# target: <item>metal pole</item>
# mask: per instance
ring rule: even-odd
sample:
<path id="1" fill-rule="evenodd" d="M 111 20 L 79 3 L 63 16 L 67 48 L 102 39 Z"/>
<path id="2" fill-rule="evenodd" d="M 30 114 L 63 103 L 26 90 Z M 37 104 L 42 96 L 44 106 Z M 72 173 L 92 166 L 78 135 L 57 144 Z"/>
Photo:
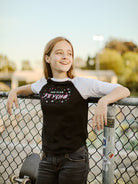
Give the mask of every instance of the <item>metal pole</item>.
<path id="1" fill-rule="evenodd" d="M 97 72 L 100 70 L 100 65 L 99 58 L 99 54 L 97 52 L 96 59 L 96 68 L 95 68 Z"/>
<path id="2" fill-rule="evenodd" d="M 115 140 L 114 142 L 115 136 L 115 130 L 114 126 L 115 120 L 115 107 L 113 106 L 108 106 L 107 121 L 107 126 L 104 126 L 104 130 L 103 145 L 103 184 L 113 184 L 114 182 L 114 162 L 115 146 Z"/>
<path id="3" fill-rule="evenodd" d="M 99 55 L 97 52 L 96 59 L 96 68 L 97 78 L 99 81 L 100 68 Z"/>

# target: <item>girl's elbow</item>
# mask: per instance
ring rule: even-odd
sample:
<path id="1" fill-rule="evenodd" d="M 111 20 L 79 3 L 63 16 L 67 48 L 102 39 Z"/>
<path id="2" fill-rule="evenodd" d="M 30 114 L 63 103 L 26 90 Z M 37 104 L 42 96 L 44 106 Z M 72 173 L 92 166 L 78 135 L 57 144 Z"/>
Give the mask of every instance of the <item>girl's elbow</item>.
<path id="1" fill-rule="evenodd" d="M 130 91 L 127 87 L 123 87 L 125 91 L 126 97 L 130 96 Z"/>

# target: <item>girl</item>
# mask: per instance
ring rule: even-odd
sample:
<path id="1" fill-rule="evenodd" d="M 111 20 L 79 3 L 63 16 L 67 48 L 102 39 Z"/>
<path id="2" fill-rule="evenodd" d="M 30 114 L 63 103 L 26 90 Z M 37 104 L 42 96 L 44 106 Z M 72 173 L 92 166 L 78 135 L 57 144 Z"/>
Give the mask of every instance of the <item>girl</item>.
<path id="1" fill-rule="evenodd" d="M 93 119 L 93 127 L 94 129 L 96 124 L 98 130 L 103 129 L 104 124 L 107 125 L 107 105 L 130 95 L 130 93 L 128 89 L 118 84 L 112 84 L 92 79 L 77 77 L 73 77 L 73 67 L 74 53 L 72 44 L 66 38 L 60 37 L 56 37 L 47 44 L 44 51 L 43 60 L 44 75 L 45 77 L 33 84 L 24 86 L 11 90 L 8 97 L 7 106 L 9 114 L 11 114 L 13 102 L 18 108 L 17 95 L 30 95 L 34 93 L 40 95 L 41 106 L 43 114 L 42 144 L 43 156 L 39 166 L 38 174 L 36 184 L 86 184 L 89 166 L 88 165 L 88 153 L 86 144 L 86 140 L 88 136 L 87 127 L 88 105 L 87 98 L 91 96 L 102 96 L 98 102 Z"/>

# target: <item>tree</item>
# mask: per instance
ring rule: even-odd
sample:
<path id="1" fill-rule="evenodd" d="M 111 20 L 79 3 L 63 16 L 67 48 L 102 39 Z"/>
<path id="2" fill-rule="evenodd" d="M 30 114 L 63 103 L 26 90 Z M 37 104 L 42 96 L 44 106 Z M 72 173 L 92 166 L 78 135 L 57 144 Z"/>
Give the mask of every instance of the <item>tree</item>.
<path id="1" fill-rule="evenodd" d="M 32 70 L 32 68 L 29 61 L 26 60 L 22 62 L 22 66 L 21 70 Z"/>
<path id="2" fill-rule="evenodd" d="M 129 71 L 128 73 L 124 72 L 125 77 L 126 75 L 125 79 L 128 81 L 132 81 L 132 80 L 136 82 L 138 82 L 138 53 L 130 52 L 128 52 L 124 54 L 123 57 L 125 65 L 125 69 Z"/>
<path id="3" fill-rule="evenodd" d="M 123 54 L 123 58 L 125 66 L 125 69 L 123 74 L 121 78 L 122 83 L 123 83 L 128 86 L 131 90 L 132 91 L 138 91 L 138 53 L 130 52 L 125 52 L 127 53 Z"/>
<path id="4" fill-rule="evenodd" d="M 7 72 L 12 72 L 16 70 L 16 66 L 14 62 L 10 61 L 7 56 L 1 55 L 0 56 L 0 71 Z"/>
<path id="5" fill-rule="evenodd" d="M 117 39 L 114 39 L 110 40 L 110 41 L 106 43 L 105 48 L 107 48 L 112 49 L 117 51 L 121 54 L 125 54 L 123 53 L 130 51 L 134 52 L 138 52 L 138 47 L 135 43 L 131 42 L 118 40 Z"/>
<path id="6" fill-rule="evenodd" d="M 118 75 L 119 75 L 123 74 L 124 68 L 124 63 L 122 57 L 116 50 L 112 50 L 107 48 L 105 48 L 102 53 L 99 54 L 100 68 L 100 69 L 105 70 L 112 70 Z"/>
<path id="7" fill-rule="evenodd" d="M 88 70 L 95 70 L 95 65 L 96 59 L 94 56 L 93 58 L 89 56 L 88 57 L 85 63 L 85 66 L 81 67 L 81 69 Z"/>

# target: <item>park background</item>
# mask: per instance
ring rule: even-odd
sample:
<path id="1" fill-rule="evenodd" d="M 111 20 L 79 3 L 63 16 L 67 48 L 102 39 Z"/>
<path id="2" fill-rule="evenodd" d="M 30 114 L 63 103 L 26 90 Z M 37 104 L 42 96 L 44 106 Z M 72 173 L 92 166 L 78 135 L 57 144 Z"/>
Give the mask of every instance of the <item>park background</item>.
<path id="1" fill-rule="evenodd" d="M 111 0 L 81 0 L 72 0 L 68 1 L 64 0 L 55 0 L 51 1 L 45 0 L 26 0 L 22 1 L 18 0 L 0 0 L 0 83 L 0 91 L 9 91 L 11 86 L 7 87 L 4 83 L 4 77 L 8 72 L 12 77 L 11 73 L 19 71 L 34 71 L 34 81 L 29 81 L 23 80 L 18 83 L 19 86 L 27 83 L 36 81 L 35 75 L 39 69 L 39 75 L 37 79 L 42 76 L 40 75 L 40 71 L 42 71 L 42 59 L 44 47 L 49 40 L 57 36 L 63 36 L 68 38 L 73 44 L 75 52 L 75 63 L 74 61 L 75 68 L 88 71 L 113 71 L 117 77 L 117 82 L 129 88 L 131 92 L 131 96 L 138 96 L 138 36 L 137 32 L 138 28 L 137 20 L 138 14 L 138 0 L 119 0 L 115 1 Z"/>

